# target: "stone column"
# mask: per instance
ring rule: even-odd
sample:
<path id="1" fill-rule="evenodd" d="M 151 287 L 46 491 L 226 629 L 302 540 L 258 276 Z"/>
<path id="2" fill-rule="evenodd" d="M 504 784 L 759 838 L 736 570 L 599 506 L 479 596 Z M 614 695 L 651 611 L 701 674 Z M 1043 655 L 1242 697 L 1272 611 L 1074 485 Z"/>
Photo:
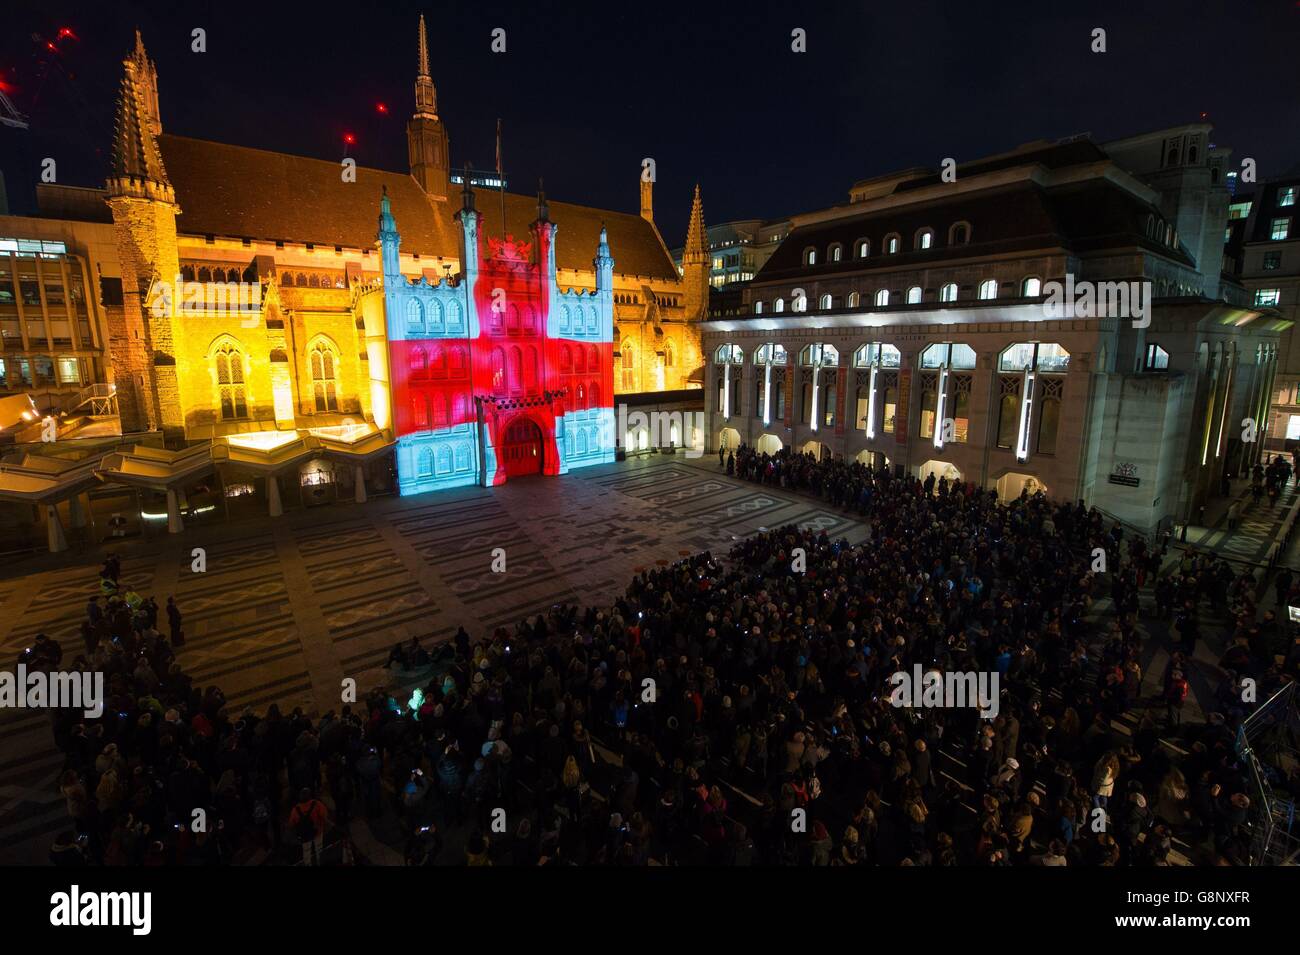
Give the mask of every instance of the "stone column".
<path id="1" fill-rule="evenodd" d="M 273 472 L 266 475 L 267 489 L 267 493 L 269 504 L 269 516 L 276 517 L 282 516 L 283 512 L 280 496 L 277 477 Z"/>
<path id="2" fill-rule="evenodd" d="M 177 534 L 185 530 L 181 514 L 177 490 L 169 487 L 166 492 L 168 521 L 168 531 L 172 534 Z"/>
<path id="3" fill-rule="evenodd" d="M 68 547 L 62 523 L 58 512 L 57 505 L 47 505 L 47 526 L 48 546 L 50 553 L 57 553 L 65 551 Z"/>
<path id="4" fill-rule="evenodd" d="M 77 529 L 84 528 L 87 523 L 86 513 L 82 506 L 80 494 L 76 494 L 70 498 L 68 502 L 69 508 L 69 523 L 72 528 Z"/>
<path id="5" fill-rule="evenodd" d="M 354 467 L 355 502 L 358 504 L 364 504 L 367 500 L 367 495 L 365 483 L 364 467 L 358 463 Z"/>

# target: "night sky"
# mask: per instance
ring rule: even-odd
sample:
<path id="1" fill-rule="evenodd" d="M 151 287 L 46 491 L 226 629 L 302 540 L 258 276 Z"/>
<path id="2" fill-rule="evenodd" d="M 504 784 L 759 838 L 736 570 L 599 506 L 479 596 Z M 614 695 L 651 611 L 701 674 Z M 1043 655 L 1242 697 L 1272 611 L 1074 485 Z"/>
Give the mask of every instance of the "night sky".
<path id="1" fill-rule="evenodd" d="M 552 198 L 635 213 L 641 158 L 657 160 L 656 219 L 669 247 L 682 244 L 693 184 L 701 182 L 707 221 L 786 215 L 844 201 L 854 180 L 953 156 L 960 162 L 1030 142 L 1088 132 L 1102 140 L 1197 120 L 1203 111 L 1215 125 L 1215 141 L 1257 161 L 1261 179 L 1299 163 L 1300 5 L 1293 0 L 1063 2 L 691 2 L 381 2 L 349 3 L 69 2 L 7 0 L 0 21 L 0 84 L 32 122 L 27 132 L 0 126 L 0 159 L 14 212 L 29 212 L 42 156 L 57 157 L 60 183 L 100 186 L 104 177 L 120 68 L 138 24 L 158 69 L 163 123 L 168 132 L 334 160 L 344 156 L 343 136 L 353 133 L 358 164 L 406 169 L 405 121 L 412 112 L 418 13 L 426 13 L 440 114 L 449 128 L 453 165 L 492 166 L 496 120 L 503 119 L 505 164 L 512 191 L 531 192 L 541 175 Z M 1108 53 L 1092 54 L 1089 34 L 1095 26 L 1107 29 Z M 490 52 L 490 32 L 499 25 L 507 31 L 507 53 Z M 190 30 L 206 28 L 208 52 L 190 52 Z M 791 29 L 806 29 L 808 53 L 791 53 Z M 44 46 L 63 26 L 75 31 L 52 55 Z"/>

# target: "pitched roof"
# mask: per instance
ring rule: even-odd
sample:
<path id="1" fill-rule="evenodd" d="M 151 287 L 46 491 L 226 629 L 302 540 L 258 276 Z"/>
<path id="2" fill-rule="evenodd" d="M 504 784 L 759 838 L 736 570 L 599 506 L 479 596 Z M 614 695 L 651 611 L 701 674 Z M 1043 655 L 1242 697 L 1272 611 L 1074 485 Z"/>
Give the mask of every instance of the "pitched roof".
<path id="1" fill-rule="evenodd" d="M 1170 249 L 1146 235 L 1146 219 L 1153 214 L 1161 221 L 1158 211 L 1103 178 L 1047 189 L 1031 184 L 1020 184 L 939 200 L 804 225 L 793 230 L 759 272 L 756 283 L 877 268 L 936 267 L 956 259 L 1055 247 L 1083 253 L 1108 249 L 1140 247 L 1188 265 L 1194 265 L 1183 249 Z M 971 223 L 971 243 L 954 247 L 947 244 L 949 226 L 961 220 Z M 926 251 L 912 249 L 913 236 L 924 226 L 935 230 L 934 246 Z M 882 239 L 891 232 L 900 235 L 900 251 L 892 255 L 881 255 Z M 871 240 L 870 255 L 866 260 L 854 258 L 855 242 L 861 237 Z M 827 248 L 838 241 L 846 252 L 839 263 L 825 262 Z M 803 266 L 803 251 L 808 247 L 819 249 L 817 266 Z"/>
<path id="2" fill-rule="evenodd" d="M 158 140 L 181 211 L 177 225 L 179 232 L 367 249 L 374 246 L 381 188 L 386 185 L 402 240 L 402 251 L 428 257 L 460 258 L 460 232 L 453 215 L 460 207 L 459 194 L 444 202 L 430 201 L 409 174 L 358 166 L 355 183 L 343 183 L 338 163 L 163 133 Z M 678 273 L 653 226 L 638 216 L 556 201 L 549 201 L 551 219 L 556 225 L 556 267 L 591 271 L 602 223 L 606 226 L 617 273 L 678 280 Z M 507 232 L 523 238 L 537 213 L 535 197 L 506 193 Z M 488 234 L 501 234 L 500 200 L 494 191 L 479 189 L 476 202 Z"/>

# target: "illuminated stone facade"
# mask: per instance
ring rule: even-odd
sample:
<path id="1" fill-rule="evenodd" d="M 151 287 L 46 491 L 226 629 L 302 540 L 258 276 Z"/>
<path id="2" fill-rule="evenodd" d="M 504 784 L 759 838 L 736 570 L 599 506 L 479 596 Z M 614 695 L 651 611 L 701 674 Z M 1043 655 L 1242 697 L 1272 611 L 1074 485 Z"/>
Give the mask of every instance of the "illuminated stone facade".
<path id="1" fill-rule="evenodd" d="M 125 62 L 107 195 L 118 238 L 124 305 L 110 326 L 110 354 L 124 431 L 162 430 L 172 444 L 250 432 L 368 424 L 381 430 L 392 426 L 391 398 L 373 385 L 387 372 L 374 367 L 377 349 L 362 306 L 368 291 L 388 280 L 373 239 L 374 202 L 382 188 L 402 216 L 407 251 L 396 256 L 394 274 L 433 285 L 464 281 L 465 272 L 448 146 L 428 65 L 428 45 L 421 19 L 415 114 L 407 125 L 410 175 L 358 167 L 350 180 L 338 164 L 163 134 L 155 72 L 140 39 Z M 698 327 L 707 309 L 708 255 L 679 275 L 652 220 L 652 183 L 642 183 L 640 216 L 553 202 L 554 222 L 563 227 L 553 245 L 550 280 L 555 301 L 608 298 L 610 330 L 601 353 L 607 405 L 615 392 L 684 389 L 702 364 Z M 494 192 L 484 206 L 503 206 L 505 223 L 493 207 L 481 214 L 497 234 L 526 235 L 534 215 L 532 198 Z M 602 278 L 591 256 L 602 238 L 624 270 Z M 691 229 L 702 232 L 702 213 L 697 190 Z"/>

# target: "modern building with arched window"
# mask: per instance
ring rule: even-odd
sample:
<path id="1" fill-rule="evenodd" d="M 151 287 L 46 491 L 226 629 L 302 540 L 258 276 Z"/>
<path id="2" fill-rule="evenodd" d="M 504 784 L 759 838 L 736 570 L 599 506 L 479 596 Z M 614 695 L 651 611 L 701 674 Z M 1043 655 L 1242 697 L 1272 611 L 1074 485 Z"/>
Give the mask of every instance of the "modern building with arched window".
<path id="1" fill-rule="evenodd" d="M 1011 497 L 1042 492 L 1058 499 L 1083 501 L 1140 528 L 1191 522 L 1220 479 L 1260 459 L 1260 443 L 1242 439 L 1244 419 L 1278 426 L 1269 416 L 1280 347 L 1290 319 L 1267 287 L 1257 303 L 1223 274 L 1227 153 L 1210 142 L 1208 125 L 1193 125 L 1102 145 L 1083 137 L 1054 143 L 1040 141 L 961 166 L 961 180 L 948 184 L 934 171 L 908 170 L 852 184 L 848 202 L 792 216 L 790 233 L 743 293 L 742 307 L 702 324 L 706 344 L 728 344 L 732 362 L 710 364 L 705 398 L 711 442 L 726 430 L 731 443 L 790 448 L 891 468 L 902 475 L 969 481 Z M 744 303 L 793 297 L 819 307 L 756 311 Z M 723 421 L 719 380 L 725 375 L 730 406 Z M 744 402 L 736 404 L 737 383 L 743 383 Z"/>

